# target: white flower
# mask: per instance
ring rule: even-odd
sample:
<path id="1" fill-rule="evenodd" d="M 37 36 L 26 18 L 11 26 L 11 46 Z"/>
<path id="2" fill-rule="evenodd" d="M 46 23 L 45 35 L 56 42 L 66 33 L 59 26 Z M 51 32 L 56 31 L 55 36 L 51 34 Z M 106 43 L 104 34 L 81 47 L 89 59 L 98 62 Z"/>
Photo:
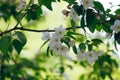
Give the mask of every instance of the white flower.
<path id="1" fill-rule="evenodd" d="M 69 11 L 68 11 L 64 9 L 63 11 L 62 9 L 62 14 L 66 16 L 66 18 L 69 14 Z"/>
<path id="2" fill-rule="evenodd" d="M 76 44 L 75 43 L 72 39 L 69 43 L 70 47 L 72 47 Z"/>
<path id="3" fill-rule="evenodd" d="M 94 7 L 93 1 L 95 0 L 81 0 L 81 1 L 83 5 L 85 10 L 86 10 L 90 7 Z"/>
<path id="4" fill-rule="evenodd" d="M 49 46 L 52 51 L 56 45 L 57 46 L 61 44 L 60 40 L 61 38 L 55 33 L 53 33 L 51 39 L 50 37 Z"/>
<path id="5" fill-rule="evenodd" d="M 79 17 L 75 10 L 72 8 L 70 14 L 70 16 L 75 22 Z"/>
<path id="6" fill-rule="evenodd" d="M 66 56 L 66 53 L 70 50 L 65 46 L 61 45 L 60 47 L 59 45 L 58 52 L 58 53 L 62 55 L 62 56 Z"/>
<path id="7" fill-rule="evenodd" d="M 87 53 L 87 57 L 86 58 L 88 63 L 90 64 L 97 60 L 98 58 L 98 54 L 96 52 L 92 51 Z"/>
<path id="8" fill-rule="evenodd" d="M 65 27 L 64 29 L 62 25 L 61 25 L 57 28 L 55 28 L 55 32 L 58 36 L 62 37 L 66 30 Z"/>
<path id="9" fill-rule="evenodd" d="M 78 49 L 77 57 L 79 61 L 82 61 L 86 59 L 87 55 L 84 51 L 81 51 Z"/>
<path id="10" fill-rule="evenodd" d="M 120 32 L 120 20 L 116 19 L 118 20 L 115 20 L 114 25 L 110 26 L 110 29 L 114 31 L 116 32 L 114 33 L 116 33 Z"/>
<path id="11" fill-rule="evenodd" d="M 43 36 L 42 37 L 41 36 L 42 40 L 46 40 L 50 39 L 50 36 L 49 32 L 42 32 Z"/>
<path id="12" fill-rule="evenodd" d="M 24 0 L 20 0 L 20 4 L 17 8 L 17 10 L 21 11 L 19 10 L 25 10 L 26 8 L 26 2 Z"/>

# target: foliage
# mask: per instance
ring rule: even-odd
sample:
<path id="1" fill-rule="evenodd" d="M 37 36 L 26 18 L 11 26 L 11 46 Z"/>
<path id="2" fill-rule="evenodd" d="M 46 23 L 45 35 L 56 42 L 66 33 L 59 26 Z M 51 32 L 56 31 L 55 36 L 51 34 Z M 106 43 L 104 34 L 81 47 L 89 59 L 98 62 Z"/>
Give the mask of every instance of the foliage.
<path id="1" fill-rule="evenodd" d="M 79 80 L 103 80 L 107 79 L 107 76 L 110 80 L 114 80 L 114 76 L 113 78 L 114 73 L 119 67 L 117 60 L 112 57 L 112 56 L 114 52 L 115 51 L 110 49 L 113 44 L 117 51 L 118 50 L 117 45 L 120 45 L 120 9 L 115 10 L 114 14 L 111 13 L 111 9 L 109 9 L 105 10 L 104 7 L 101 2 L 95 1 L 93 0 L 92 4 L 91 5 L 84 3 L 85 2 L 81 3 L 79 1 L 75 0 L 63 0 L 64 1 L 68 3 L 67 8 L 69 10 L 64 10 L 62 13 L 67 16 L 71 16 L 70 21 L 71 27 L 64 28 L 63 26 L 58 27 L 60 28 L 56 28 L 53 30 L 36 30 L 24 27 L 23 23 L 22 25 L 22 20 L 25 19 L 28 23 L 32 20 L 40 20 L 43 15 L 43 11 L 42 6 L 44 6 L 49 10 L 54 12 L 53 8 L 52 3 L 62 2 L 62 0 L 37 0 L 36 4 L 35 2 L 34 4 L 34 0 L 30 0 L 27 4 L 24 0 L 16 1 L 18 0 L 1 0 L 0 3 L 0 18 L 4 20 L 7 24 L 11 19 L 9 18 L 13 17 L 17 23 L 16 24 L 16 25 L 9 29 L 9 27 L 5 30 L 0 29 L 0 80 L 9 80 L 7 79 L 14 80 L 59 80 L 63 79 L 64 74 L 66 70 L 66 67 L 71 69 L 74 68 L 74 67 L 65 63 L 63 59 L 68 57 L 66 53 L 70 50 L 72 50 L 75 54 L 81 61 L 76 60 L 72 60 L 73 64 L 79 63 L 79 66 L 83 66 L 85 68 L 89 67 L 89 69 L 93 69 L 91 71 L 84 74 L 79 77 Z M 44 39 L 48 39 L 41 45 L 40 49 L 41 49 L 48 44 L 47 49 L 46 47 L 46 51 L 40 58 L 40 55 L 35 56 L 35 58 L 29 60 L 29 59 L 21 57 L 21 51 L 24 50 L 24 46 L 25 46 L 28 40 L 26 34 L 22 31 L 39 32 L 50 32 L 47 34 L 43 33 L 43 35 Z M 59 66 L 56 67 L 51 69 L 48 69 L 42 65 L 46 62 L 48 57 L 53 56 L 57 56 L 55 55 L 59 55 L 60 61 Z M 106 43 L 105 41 L 110 39 L 104 38 L 91 38 L 89 37 L 89 33 L 94 35 L 96 31 L 105 33 L 111 37 L 113 36 L 114 38 L 112 45 Z M 100 51 L 100 46 L 105 46 L 106 50 Z M 58 69 L 58 73 L 53 70 Z M 87 4 L 88 8 L 86 9 L 85 7 Z M 45 76 L 43 77 L 42 73 L 43 74 L 44 72 Z M 54 73 L 52 74 L 47 74 L 49 73 Z M 27 71 L 31 71 L 30 73 Z M 94 55 L 90 54 L 93 53 Z M 94 7 L 92 5 L 93 3 Z M 55 66 L 57 65 L 56 63 Z"/>

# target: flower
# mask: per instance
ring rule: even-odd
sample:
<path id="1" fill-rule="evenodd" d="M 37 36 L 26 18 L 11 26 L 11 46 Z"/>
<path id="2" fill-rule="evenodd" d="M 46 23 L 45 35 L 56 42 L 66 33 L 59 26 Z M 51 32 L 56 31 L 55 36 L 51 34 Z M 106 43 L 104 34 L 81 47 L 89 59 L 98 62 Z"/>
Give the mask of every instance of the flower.
<path id="1" fill-rule="evenodd" d="M 81 49 L 78 49 L 77 56 L 78 60 L 81 61 L 85 60 L 87 56 L 85 52 L 80 50 Z"/>
<path id="2" fill-rule="evenodd" d="M 70 14 L 70 16 L 74 21 L 78 19 L 79 17 L 75 10 L 72 8 Z"/>
<path id="3" fill-rule="evenodd" d="M 61 45 L 60 47 L 59 45 L 59 49 L 58 53 L 62 55 L 62 56 L 66 56 L 66 53 L 70 50 L 65 46 Z"/>
<path id="4" fill-rule="evenodd" d="M 116 19 L 118 20 L 115 20 L 114 25 L 110 26 L 110 29 L 114 31 L 116 32 L 114 33 L 116 33 L 120 32 L 120 20 Z"/>
<path id="5" fill-rule="evenodd" d="M 42 37 L 41 36 L 42 40 L 46 40 L 50 39 L 50 36 L 49 32 L 42 32 L 43 36 Z"/>
<path id="6" fill-rule="evenodd" d="M 26 8 L 26 2 L 24 0 L 20 0 L 20 4 L 17 8 L 17 10 L 21 11 L 19 10 L 25 10 Z"/>
<path id="7" fill-rule="evenodd" d="M 66 30 L 65 27 L 64 29 L 62 25 L 61 25 L 57 28 L 55 28 L 55 32 L 57 35 L 58 36 L 62 37 Z"/>
<path id="8" fill-rule="evenodd" d="M 61 44 L 60 40 L 61 38 L 55 33 L 53 33 L 51 38 L 50 39 L 49 46 L 51 50 L 55 49 L 53 48 Z"/>
<path id="9" fill-rule="evenodd" d="M 90 64 L 97 60 L 98 58 L 98 54 L 96 52 L 92 51 L 87 53 L 87 57 L 86 58 L 88 63 Z"/>
<path id="10" fill-rule="evenodd" d="M 81 0 L 81 1 L 83 5 L 85 10 L 86 10 L 90 7 L 94 7 L 93 1 L 95 0 Z"/>

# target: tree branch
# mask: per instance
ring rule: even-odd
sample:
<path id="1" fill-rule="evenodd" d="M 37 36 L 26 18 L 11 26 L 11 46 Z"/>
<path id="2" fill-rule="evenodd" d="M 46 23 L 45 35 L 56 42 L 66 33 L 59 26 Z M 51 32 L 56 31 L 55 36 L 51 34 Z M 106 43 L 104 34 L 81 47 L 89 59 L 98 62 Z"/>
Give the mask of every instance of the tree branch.
<path id="1" fill-rule="evenodd" d="M 6 31 L 0 33 L 0 37 L 1 36 L 7 33 L 18 30 L 26 31 L 33 32 L 55 32 L 55 30 L 38 30 L 30 29 L 22 27 L 15 27 L 13 28 L 12 28 Z M 70 28 L 66 28 L 66 30 L 69 30 L 73 28 L 68 27 Z M 76 26 L 76 28 L 82 28 L 80 26 Z"/>

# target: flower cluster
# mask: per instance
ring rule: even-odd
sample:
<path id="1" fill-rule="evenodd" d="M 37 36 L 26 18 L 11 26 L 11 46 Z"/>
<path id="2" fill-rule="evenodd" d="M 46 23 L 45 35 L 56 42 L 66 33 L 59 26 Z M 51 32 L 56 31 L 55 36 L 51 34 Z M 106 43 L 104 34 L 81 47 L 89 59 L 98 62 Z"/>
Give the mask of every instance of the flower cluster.
<path id="1" fill-rule="evenodd" d="M 60 54 L 64 56 L 65 56 L 68 51 L 69 51 L 68 47 L 67 47 L 61 43 L 61 38 L 63 37 L 66 30 L 65 27 L 64 29 L 62 25 L 57 28 L 55 28 L 55 32 L 50 35 L 49 32 L 43 32 L 43 36 L 41 37 L 43 41 L 44 40 L 49 40 L 49 46 L 50 50 L 54 51 L 55 53 Z"/>
<path id="2" fill-rule="evenodd" d="M 77 56 L 79 61 L 88 60 L 86 61 L 90 64 L 99 59 L 97 58 L 102 55 L 102 54 L 101 50 L 100 52 L 90 51 L 92 52 L 86 52 L 78 50 L 78 55 Z"/>

